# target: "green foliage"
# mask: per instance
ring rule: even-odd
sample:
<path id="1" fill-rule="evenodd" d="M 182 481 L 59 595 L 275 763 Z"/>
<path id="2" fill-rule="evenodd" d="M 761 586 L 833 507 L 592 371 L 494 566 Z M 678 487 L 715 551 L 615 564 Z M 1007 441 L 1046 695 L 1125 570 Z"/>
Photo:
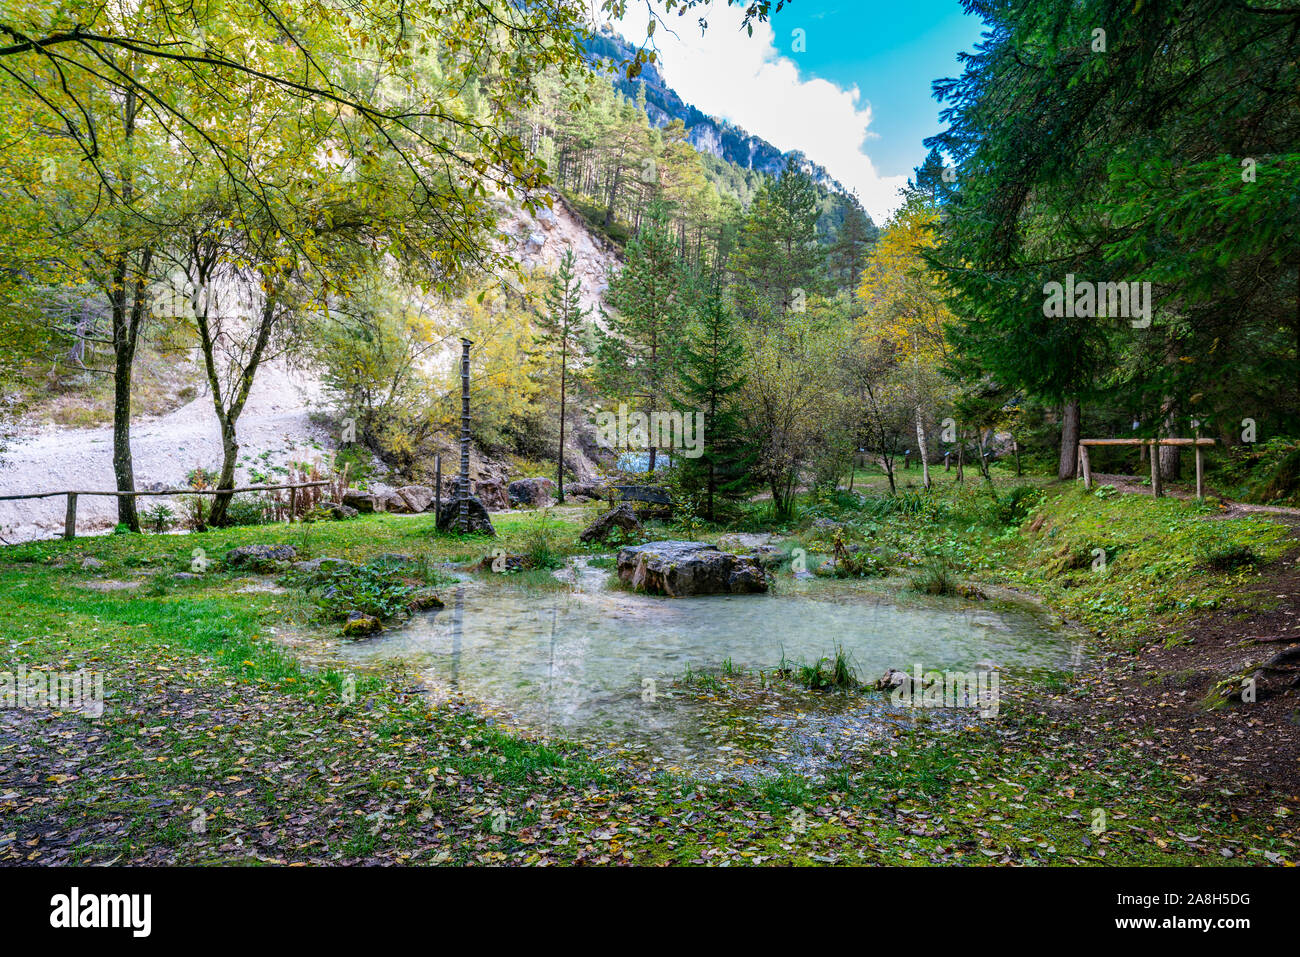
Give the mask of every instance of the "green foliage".
<path id="1" fill-rule="evenodd" d="M 956 576 L 951 560 L 943 556 L 932 556 L 926 559 L 919 572 L 910 579 L 909 585 L 913 590 L 926 594 L 940 596 L 960 594 L 960 583 Z"/>
<path id="2" fill-rule="evenodd" d="M 176 515 L 171 507 L 161 501 L 142 510 L 142 524 L 151 531 L 158 533 L 163 533 L 171 527 Z"/>
<path id="3" fill-rule="evenodd" d="M 413 601 L 426 586 L 443 586 L 454 582 L 426 564 L 413 564 L 380 556 L 360 564 L 342 563 L 325 563 L 315 572 L 290 572 L 286 580 L 312 595 L 326 619 L 343 621 L 354 611 L 384 620 L 400 616 L 410 610 Z"/>

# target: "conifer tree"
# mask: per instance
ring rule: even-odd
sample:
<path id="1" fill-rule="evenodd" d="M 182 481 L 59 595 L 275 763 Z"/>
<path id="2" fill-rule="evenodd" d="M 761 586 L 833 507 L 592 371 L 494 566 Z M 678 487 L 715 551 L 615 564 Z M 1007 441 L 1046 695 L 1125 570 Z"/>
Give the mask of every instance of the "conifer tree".
<path id="1" fill-rule="evenodd" d="M 652 203 L 643 219 L 640 230 L 627 247 L 625 265 L 611 276 L 605 299 L 614 311 L 605 314 L 607 330 L 598 332 L 598 371 L 606 393 L 623 398 L 645 400 L 647 416 L 667 407 L 677 346 L 675 328 L 680 312 L 678 293 L 682 270 L 676 256 L 676 242 L 663 204 Z M 649 471 L 654 472 L 657 452 L 652 435 L 649 445 Z"/>
<path id="2" fill-rule="evenodd" d="M 744 385 L 744 345 L 735 316 L 724 297 L 720 276 L 704 277 L 696 273 L 690 278 L 692 313 L 679 357 L 677 398 L 685 416 L 701 413 L 702 434 L 698 436 L 702 450 L 698 458 L 683 457 L 680 466 L 681 486 L 704 491 L 702 515 L 712 522 L 716 517 L 716 498 L 739 498 L 749 485 L 749 468 L 755 453 L 747 438 L 737 407 L 737 394 Z"/>
<path id="3" fill-rule="evenodd" d="M 574 256 L 572 248 L 566 248 L 544 300 L 546 309 L 539 313 L 537 322 L 541 332 L 537 339 L 538 343 L 558 351 L 560 360 L 560 389 L 559 432 L 557 462 L 557 501 L 562 504 L 565 500 L 563 476 L 567 396 L 570 359 L 580 353 L 589 310 L 581 305 L 581 283 L 574 273 Z"/>

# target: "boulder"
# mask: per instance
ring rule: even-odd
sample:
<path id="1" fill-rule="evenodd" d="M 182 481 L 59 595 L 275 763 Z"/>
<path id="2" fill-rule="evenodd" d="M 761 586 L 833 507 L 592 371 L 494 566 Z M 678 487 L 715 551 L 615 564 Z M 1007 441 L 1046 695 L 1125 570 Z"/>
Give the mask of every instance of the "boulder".
<path id="1" fill-rule="evenodd" d="M 233 548 L 225 554 L 225 564 L 231 568 L 247 567 L 260 568 L 276 562 L 288 562 L 296 559 L 296 547 L 289 545 L 250 544 Z"/>
<path id="2" fill-rule="evenodd" d="M 359 513 L 358 509 L 348 505 L 336 502 L 322 503 L 320 508 L 330 513 L 334 519 L 342 520 L 356 517 Z"/>
<path id="3" fill-rule="evenodd" d="M 467 530 L 472 533 L 480 533 L 495 536 L 495 531 L 487 511 L 482 502 L 472 495 L 468 500 L 468 512 L 469 526 Z M 458 530 L 459 507 L 455 497 L 443 502 L 441 511 L 438 515 L 436 526 L 438 531 L 443 532 Z"/>
<path id="4" fill-rule="evenodd" d="M 617 557 L 617 566 L 620 579 L 635 589 L 675 597 L 715 594 L 740 594 L 766 592 L 768 587 L 767 577 L 758 561 L 751 555 L 737 555 L 719 550 L 716 545 L 686 541 L 662 541 L 621 549 Z"/>
<path id="5" fill-rule="evenodd" d="M 294 572 L 312 575 L 322 572 L 345 571 L 355 568 L 353 563 L 342 559 L 326 557 L 306 561 L 296 562 L 290 567 Z"/>
<path id="6" fill-rule="evenodd" d="M 362 637 L 371 635 L 382 629 L 381 623 L 376 617 L 358 612 L 352 612 L 343 627 L 343 634 L 348 637 Z"/>
<path id="7" fill-rule="evenodd" d="M 374 493 L 376 497 L 379 510 L 394 513 L 405 513 L 409 511 L 408 502 L 391 487 L 379 485 L 375 488 Z"/>
<path id="8" fill-rule="evenodd" d="M 489 511 L 498 511 L 508 509 L 510 504 L 506 483 L 502 480 L 495 480 L 489 479 L 476 482 L 475 489 L 477 496 Z"/>
<path id="9" fill-rule="evenodd" d="M 605 498 L 609 493 L 609 488 L 598 482 L 576 482 L 570 484 L 566 484 L 565 489 L 566 498 L 571 497 L 584 497 L 594 499 Z"/>
<path id="10" fill-rule="evenodd" d="M 344 492 L 342 503 L 343 507 L 352 509 L 358 513 L 371 513 L 382 510 L 379 505 L 379 499 L 372 493 L 353 489 L 349 489 Z"/>
<path id="11" fill-rule="evenodd" d="M 580 540 L 585 543 L 605 542 L 612 531 L 618 529 L 630 533 L 643 533 L 643 527 L 637 517 L 631 503 L 621 503 L 621 504 L 597 518 L 580 535 Z"/>
<path id="12" fill-rule="evenodd" d="M 388 512 L 409 512 L 409 507 L 404 499 L 393 489 L 384 485 L 376 485 L 366 492 L 350 489 L 344 493 L 342 504 L 356 509 L 361 513 Z"/>
<path id="13" fill-rule="evenodd" d="M 430 508 L 434 500 L 434 489 L 421 485 L 408 485 L 395 489 L 395 494 L 403 500 L 405 507 L 405 511 L 412 513 L 418 513 L 426 511 Z"/>
<path id="14" fill-rule="evenodd" d="M 510 483 L 507 489 L 510 505 L 543 506 L 550 504 L 554 484 L 550 479 L 542 478 L 527 478 L 514 481 Z"/>
<path id="15" fill-rule="evenodd" d="M 407 607 L 409 611 L 414 612 L 425 611 L 433 609 L 439 609 L 445 607 L 444 603 L 432 588 L 425 588 L 414 592 L 409 598 Z"/>
<path id="16" fill-rule="evenodd" d="M 93 557 L 87 557 L 82 560 L 80 567 L 87 570 L 95 570 L 103 568 L 105 564 L 103 561 Z"/>

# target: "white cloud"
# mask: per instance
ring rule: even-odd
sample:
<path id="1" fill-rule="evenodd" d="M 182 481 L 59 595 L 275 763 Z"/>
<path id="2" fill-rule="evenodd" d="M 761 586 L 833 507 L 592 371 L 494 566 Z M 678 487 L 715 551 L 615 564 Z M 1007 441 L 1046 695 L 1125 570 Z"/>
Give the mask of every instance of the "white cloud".
<path id="1" fill-rule="evenodd" d="M 868 132 L 873 112 L 856 85 L 846 90 L 824 79 L 802 79 L 797 64 L 778 49 L 772 23 L 756 23 L 752 38 L 740 27 L 740 7 L 713 7 L 708 14 L 709 27 L 703 36 L 692 17 L 669 20 L 677 35 L 657 30 L 658 65 L 667 82 L 685 101 L 708 113 L 731 121 L 785 151 L 800 150 L 848 188 L 856 191 L 865 209 L 879 225 L 902 203 L 897 192 L 906 182 L 907 176 L 881 176 L 863 147 L 875 134 Z M 638 44 L 644 38 L 645 22 L 628 17 L 616 27 L 631 41 Z"/>

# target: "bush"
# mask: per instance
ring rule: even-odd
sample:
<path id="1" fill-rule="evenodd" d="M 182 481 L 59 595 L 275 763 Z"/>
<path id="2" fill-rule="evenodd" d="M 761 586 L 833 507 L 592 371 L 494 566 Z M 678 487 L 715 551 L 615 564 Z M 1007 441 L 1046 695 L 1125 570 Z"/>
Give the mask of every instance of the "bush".
<path id="1" fill-rule="evenodd" d="M 942 557 L 936 556 L 928 559 L 917 575 L 912 578 L 909 586 L 914 590 L 929 595 L 955 595 L 959 593 L 959 584 L 950 561 Z"/>
<path id="2" fill-rule="evenodd" d="M 544 512 L 531 523 L 524 534 L 522 542 L 522 553 L 527 567 L 535 569 L 554 569 L 562 567 L 565 563 L 565 555 L 558 542 L 564 524 L 553 518 L 549 512 Z"/>
<path id="3" fill-rule="evenodd" d="M 1198 544 L 1197 551 L 1198 561 L 1207 568 L 1217 571 L 1229 571 L 1259 563 L 1260 557 L 1250 545 L 1234 543 L 1207 543 Z"/>
<path id="4" fill-rule="evenodd" d="M 269 524 L 272 520 L 271 505 L 261 497 L 253 496 L 234 496 L 229 503 L 226 515 L 226 524 L 233 526 L 244 526 Z"/>
<path id="5" fill-rule="evenodd" d="M 144 527 L 155 533 L 163 533 L 171 527 L 175 519 L 175 513 L 167 504 L 160 502 L 141 512 L 141 520 Z"/>
<path id="6" fill-rule="evenodd" d="M 997 524 L 1017 526 L 1023 523 L 1042 497 L 1040 490 L 1027 485 L 1013 487 L 1006 495 L 998 497 L 994 512 Z"/>

